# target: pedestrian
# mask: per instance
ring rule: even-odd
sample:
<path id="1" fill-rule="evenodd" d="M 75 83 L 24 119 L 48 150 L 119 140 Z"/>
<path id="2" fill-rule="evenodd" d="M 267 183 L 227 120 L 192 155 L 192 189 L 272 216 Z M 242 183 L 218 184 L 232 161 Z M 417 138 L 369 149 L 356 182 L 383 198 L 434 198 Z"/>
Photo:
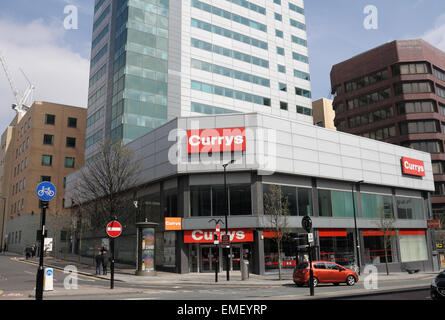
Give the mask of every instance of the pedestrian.
<path id="1" fill-rule="evenodd" d="M 31 249 L 30 247 L 26 247 L 25 250 L 25 255 L 27 261 L 31 256 Z"/>
<path id="2" fill-rule="evenodd" d="M 100 250 L 98 253 L 95 258 L 96 264 L 96 275 L 100 275 L 103 263 L 103 257 Z"/>
<path id="3" fill-rule="evenodd" d="M 33 244 L 31 250 L 31 256 L 34 258 L 36 254 L 36 246 L 37 245 Z"/>
<path id="4" fill-rule="evenodd" d="M 109 259 L 107 253 L 108 252 L 104 249 L 102 252 L 103 262 L 103 274 L 106 275 L 107 275 L 107 268 Z"/>

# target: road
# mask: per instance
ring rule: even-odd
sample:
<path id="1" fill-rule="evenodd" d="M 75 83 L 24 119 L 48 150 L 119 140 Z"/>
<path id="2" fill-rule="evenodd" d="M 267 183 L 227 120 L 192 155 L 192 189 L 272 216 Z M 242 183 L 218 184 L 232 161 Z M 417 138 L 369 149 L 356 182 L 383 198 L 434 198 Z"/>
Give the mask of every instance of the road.
<path id="1" fill-rule="evenodd" d="M 393 300 L 403 300 L 407 301 L 408 300 L 412 301 L 414 300 L 419 301 L 432 300 L 430 294 L 430 289 L 424 290 L 418 290 L 403 292 L 387 294 L 379 294 L 367 296 L 359 297 L 351 297 L 342 300 L 386 300 L 384 301 Z"/>
<path id="2" fill-rule="evenodd" d="M 66 274 L 59 270 L 54 269 L 54 288 L 57 293 L 62 295 L 45 297 L 46 300 L 165 300 L 253 300 L 299 300 L 309 298 L 309 291 L 308 287 L 297 288 L 290 279 L 288 284 L 281 286 L 251 286 L 237 287 L 228 285 L 216 286 L 212 283 L 205 285 L 161 285 L 131 284 L 119 282 L 115 282 L 115 290 L 109 290 L 109 281 L 92 276 L 78 275 L 79 290 L 65 290 L 63 285 Z M 22 262 L 15 260 L 11 257 L 0 255 L 0 300 L 11 299 L 30 299 L 29 294 L 35 286 L 37 266 L 26 261 Z M 352 287 L 344 285 L 337 286 L 321 284 L 315 289 L 315 297 L 321 298 L 328 295 L 352 295 L 363 291 L 363 281 Z M 423 300 L 430 294 L 426 292 L 410 295 L 397 295 L 385 296 L 384 299 L 401 299 L 414 298 Z M 379 290 L 399 286 L 406 286 L 407 282 L 399 281 L 387 281 L 379 283 Z M 430 278 L 409 281 L 409 285 L 426 286 L 432 282 Z"/>

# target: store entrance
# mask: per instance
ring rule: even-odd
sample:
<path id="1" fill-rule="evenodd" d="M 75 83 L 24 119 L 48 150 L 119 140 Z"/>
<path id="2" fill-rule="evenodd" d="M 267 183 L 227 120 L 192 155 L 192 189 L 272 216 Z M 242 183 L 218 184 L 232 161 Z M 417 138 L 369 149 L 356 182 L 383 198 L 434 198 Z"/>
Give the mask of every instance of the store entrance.
<path id="1" fill-rule="evenodd" d="M 217 262 L 220 255 L 219 254 L 219 247 L 213 246 L 201 246 L 200 249 L 200 272 L 214 272 L 217 267 Z"/>
<path id="2" fill-rule="evenodd" d="M 227 270 L 226 266 L 227 252 L 226 250 L 229 250 L 229 266 L 231 271 L 241 271 L 241 265 L 245 260 L 249 260 L 249 268 L 251 268 L 251 257 L 252 251 L 251 253 L 252 248 L 251 244 L 233 244 L 229 249 L 223 249 L 223 270 L 225 271 Z"/>

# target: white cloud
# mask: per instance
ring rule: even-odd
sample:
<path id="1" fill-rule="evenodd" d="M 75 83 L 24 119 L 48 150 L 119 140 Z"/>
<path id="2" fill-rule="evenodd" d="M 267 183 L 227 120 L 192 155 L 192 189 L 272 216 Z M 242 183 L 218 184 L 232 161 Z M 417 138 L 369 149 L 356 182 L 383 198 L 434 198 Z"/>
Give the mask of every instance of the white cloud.
<path id="1" fill-rule="evenodd" d="M 7 59 L 10 73 L 18 90 L 22 93 L 27 88 L 27 83 L 20 71 L 21 67 L 36 88 L 34 92 L 34 101 L 45 101 L 70 105 L 87 108 L 89 68 L 89 60 L 72 51 L 69 47 L 61 44 L 65 34 L 65 29 L 52 25 L 46 25 L 43 20 L 36 20 L 26 24 L 20 24 L 7 20 L 0 19 L 0 50 Z M 15 115 L 10 107 L 15 101 L 7 80 L 1 68 L 0 73 L 0 89 L 1 105 L 0 130 L 3 131 Z"/>
<path id="2" fill-rule="evenodd" d="M 436 21 L 435 26 L 434 28 L 426 32 L 422 37 L 424 40 L 443 51 L 445 51 L 445 14 L 442 14 Z"/>

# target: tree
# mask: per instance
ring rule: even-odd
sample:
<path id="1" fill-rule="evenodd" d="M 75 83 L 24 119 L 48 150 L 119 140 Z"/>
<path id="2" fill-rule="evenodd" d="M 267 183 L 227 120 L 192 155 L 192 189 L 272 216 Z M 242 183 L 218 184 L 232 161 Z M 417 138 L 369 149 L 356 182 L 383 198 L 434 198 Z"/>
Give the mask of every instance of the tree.
<path id="1" fill-rule="evenodd" d="M 380 218 L 378 225 L 379 229 L 383 232 L 383 243 L 385 255 L 385 259 L 386 269 L 387 275 L 389 275 L 388 256 L 388 247 L 391 243 L 393 238 L 395 235 L 395 224 L 396 220 L 393 214 L 394 213 L 384 213 L 383 208 L 379 208 L 379 220 Z"/>
<path id="2" fill-rule="evenodd" d="M 100 146 L 99 151 L 92 161 L 88 162 L 80 172 L 79 176 L 73 187 L 72 196 L 73 201 L 78 205 L 83 204 L 84 207 L 88 208 L 88 218 L 93 228 L 103 227 L 109 221 L 115 219 L 124 208 L 128 208 L 132 198 L 128 191 L 136 186 L 138 182 L 138 176 L 140 169 L 140 161 L 135 159 L 134 152 L 127 147 L 120 141 L 113 143 L 109 140 L 105 140 Z"/>
<path id="3" fill-rule="evenodd" d="M 269 185 L 269 192 L 264 194 L 264 213 L 268 220 L 268 223 L 271 228 L 273 232 L 273 238 L 277 246 L 278 252 L 279 280 L 282 280 L 282 263 L 281 252 L 282 240 L 286 237 L 289 232 L 288 225 L 288 218 L 290 214 L 288 198 L 282 196 L 280 186 L 274 185 Z"/>

